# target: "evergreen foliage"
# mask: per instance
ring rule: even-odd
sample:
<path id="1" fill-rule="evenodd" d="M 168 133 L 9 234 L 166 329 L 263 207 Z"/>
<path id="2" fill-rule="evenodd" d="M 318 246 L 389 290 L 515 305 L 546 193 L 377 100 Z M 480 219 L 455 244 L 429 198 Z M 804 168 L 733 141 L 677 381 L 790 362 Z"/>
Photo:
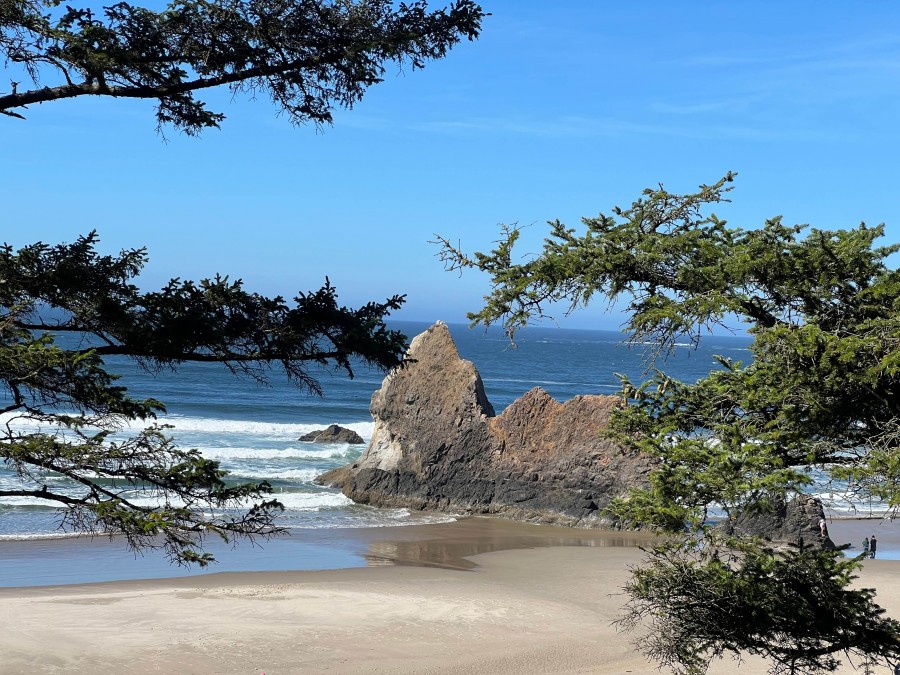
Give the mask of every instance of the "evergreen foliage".
<path id="1" fill-rule="evenodd" d="M 0 458 L 22 480 L 19 489 L 0 489 L 0 497 L 34 497 L 62 506 L 62 526 L 71 531 L 125 536 L 132 549 L 163 549 L 173 562 L 207 564 L 214 558 L 202 549 L 205 537 L 267 537 L 281 532 L 275 518 L 282 509 L 268 483 L 242 484 L 229 480 L 217 462 L 203 458 L 198 451 L 180 449 L 155 420 L 165 405 L 154 399 L 134 400 L 107 369 L 103 358 L 115 355 L 131 358 L 148 370 L 174 369 L 186 362 L 220 362 L 235 372 L 265 383 L 277 368 L 301 388 L 314 393 L 322 392 L 311 366 L 339 367 L 352 377 L 355 362 L 387 370 L 402 363 L 406 337 L 385 327 L 384 318 L 403 304 L 402 295 L 355 309 L 340 306 L 330 283 L 316 291 L 298 294 L 292 303 L 247 292 L 241 282 L 219 277 L 197 283 L 174 279 L 158 292 L 141 292 L 133 282 L 148 258 L 142 248 L 107 257 L 96 252 L 97 236 L 94 232 L 71 244 L 35 244 L 16 250 L 7 244 L 0 247 L 0 409 Z M 135 434 L 114 434 L 132 421 L 148 424 Z M 79 489 L 57 488 L 59 476 L 70 479 Z"/>
<path id="2" fill-rule="evenodd" d="M 196 92 L 225 85 L 233 93 L 266 94 L 293 123 L 330 124 L 334 107 L 350 107 L 360 100 L 368 87 L 381 81 L 388 62 L 422 69 L 428 60 L 441 58 L 462 39 L 476 39 L 485 13 L 472 0 L 456 0 L 448 8 L 430 11 L 425 1 L 397 4 L 387 0 L 176 0 L 160 11 L 123 2 L 114 3 L 97 12 L 89 6 L 60 6 L 60 0 L 0 0 L 0 54 L 16 71 L 31 80 L 33 88 L 20 91 L 16 81 L 10 93 L 0 94 L 0 113 L 22 118 L 22 110 L 33 104 L 86 95 L 156 100 L 156 117 L 160 127 L 169 124 L 191 135 L 220 124 L 225 115 L 209 110 Z"/>
<path id="3" fill-rule="evenodd" d="M 735 660 L 747 655 L 761 656 L 775 662 L 774 673 L 812 673 L 835 670 L 840 665 L 835 653 L 840 652 L 859 663 L 873 666 L 872 655 L 896 654 L 900 647 L 900 623 L 884 617 L 884 611 L 873 602 L 874 589 L 850 587 L 858 561 L 841 556 L 825 555 L 799 544 L 777 554 L 752 542 L 730 541 L 725 547 L 711 546 L 699 550 L 682 542 L 664 544 L 651 549 L 645 566 L 635 569 L 625 589 L 631 597 L 619 626 L 628 631 L 643 623 L 649 629 L 642 639 L 642 651 L 678 674 L 691 675 L 705 672 L 710 660 L 730 653 Z"/>
<path id="4" fill-rule="evenodd" d="M 520 229 L 506 226 L 494 251 L 469 255 L 440 236 L 441 258 L 450 270 L 476 269 L 489 274 L 492 287 L 481 310 L 468 315 L 475 324 L 502 322 L 510 336 L 560 301 L 573 311 L 598 297 L 627 305 L 626 329 L 636 343 L 649 343 L 648 381 L 635 384 L 622 376 L 622 393 L 629 404 L 615 417 L 612 432 L 623 444 L 656 460 L 647 485 L 613 504 L 612 511 L 625 523 L 671 533 L 689 533 L 684 549 L 653 548 L 648 567 L 637 570 L 630 586 L 636 616 L 664 616 L 667 627 L 647 650 L 655 657 L 695 673 L 724 651 L 750 650 L 798 673 L 832 669 L 832 653 L 857 650 L 871 657 L 899 657 L 898 623 L 873 619 L 881 614 L 870 593 L 861 596 L 818 589 L 828 573 L 828 588 L 846 586 L 856 561 L 842 562 L 840 552 L 814 550 L 795 554 L 772 551 L 762 542 L 722 540 L 709 530 L 710 508 L 723 509 L 728 517 L 746 510 L 764 510 L 806 489 L 819 473 L 841 482 L 850 502 L 883 501 L 889 518 L 896 516 L 900 497 L 900 274 L 887 263 L 900 245 L 878 246 L 884 226 L 829 231 L 786 225 L 776 216 L 756 229 L 733 228 L 708 210 L 727 199 L 734 176 L 730 175 L 689 195 L 670 194 L 661 186 L 646 191 L 631 207 L 584 219 L 582 233 L 555 221 L 540 253 L 522 262 L 512 257 Z M 680 341 L 698 342 L 705 332 L 737 322 L 744 322 L 753 338 L 749 364 L 720 357 L 708 376 L 693 384 L 668 378 L 657 363 Z M 796 591 L 818 599 L 817 643 L 807 646 L 808 635 L 789 614 L 771 615 L 761 569 L 791 576 Z M 731 595 L 733 584 L 748 584 L 746 621 L 719 628 L 713 615 L 665 609 L 670 595 L 702 604 L 708 593 Z M 706 553 L 696 558 L 689 554 L 698 545 Z M 705 632 L 687 620 L 707 623 Z M 788 652 L 788 644 L 800 645 L 800 652 Z"/>
<path id="5" fill-rule="evenodd" d="M 404 302 L 401 295 L 353 309 L 340 306 L 332 284 L 287 301 L 246 292 L 241 282 L 218 276 L 197 283 L 174 279 L 158 292 L 141 292 L 133 282 L 147 260 L 143 248 L 105 257 L 96 251 L 97 235 L 93 233 L 71 244 L 0 247 L 0 410 L 0 459 L 22 479 L 22 488 L 0 490 L 0 497 L 35 497 L 64 507 L 62 526 L 77 532 L 123 534 L 134 549 L 162 548 L 174 562 L 208 564 L 213 557 L 202 549 L 206 536 L 263 538 L 281 531 L 274 518 L 281 509 L 268 484 L 237 484 L 195 450 L 181 450 L 154 419 L 164 408 L 160 401 L 132 399 L 103 360 L 114 355 L 132 359 L 148 370 L 170 369 L 189 361 L 223 364 L 234 372 L 265 383 L 277 368 L 302 389 L 322 393 L 310 365 L 337 367 L 352 376 L 354 362 L 387 370 L 401 363 L 406 337 L 385 327 L 384 318 Z M 477 39 L 485 12 L 471 0 L 456 0 L 443 9 L 430 11 L 425 1 L 395 3 L 388 0 L 176 0 L 161 10 L 119 2 L 103 7 L 63 5 L 59 0 L 0 0 L 0 54 L 10 77 L 30 80 L 30 90 L 11 80 L 11 92 L 0 94 L 0 113 L 20 119 L 29 105 L 86 96 L 155 100 L 158 129 L 170 125 L 192 136 L 219 124 L 225 117 L 208 109 L 196 92 L 221 87 L 253 97 L 264 91 L 292 123 L 330 124 L 334 108 L 351 108 L 392 64 L 420 69 L 464 39 Z M 135 420 L 150 424 L 125 440 L 112 433 Z M 50 489 L 60 475 L 76 483 L 81 490 Z"/>

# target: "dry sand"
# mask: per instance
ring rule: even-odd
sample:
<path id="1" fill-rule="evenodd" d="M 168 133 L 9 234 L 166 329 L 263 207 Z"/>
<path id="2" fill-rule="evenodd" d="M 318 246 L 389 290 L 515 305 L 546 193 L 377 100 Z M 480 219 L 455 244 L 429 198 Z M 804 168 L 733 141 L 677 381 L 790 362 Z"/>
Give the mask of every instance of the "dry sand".
<path id="1" fill-rule="evenodd" d="M 620 534 L 577 533 L 579 546 L 559 546 L 573 531 L 478 519 L 403 531 L 394 542 L 387 536 L 373 544 L 371 561 L 401 563 L 335 571 L 219 574 L 191 578 L 0 590 L 3 620 L 0 636 L 0 673 L 232 673 L 246 675 L 298 673 L 657 673 L 657 669 L 637 652 L 630 636 L 619 634 L 612 623 L 625 599 L 619 594 L 630 567 L 642 558 L 635 541 Z M 899 562 L 875 559 L 866 563 L 859 582 L 878 590 L 878 601 L 894 616 L 900 616 Z M 718 662 L 712 673 L 765 673 L 764 663 Z M 837 528 L 850 539 L 871 525 L 837 524 Z"/>

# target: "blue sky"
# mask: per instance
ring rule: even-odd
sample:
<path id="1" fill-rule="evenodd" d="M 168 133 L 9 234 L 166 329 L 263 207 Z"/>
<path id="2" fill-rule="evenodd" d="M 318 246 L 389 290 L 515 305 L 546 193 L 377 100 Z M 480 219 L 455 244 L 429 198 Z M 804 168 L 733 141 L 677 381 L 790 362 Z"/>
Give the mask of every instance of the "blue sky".
<path id="1" fill-rule="evenodd" d="M 469 251 L 489 249 L 502 222 L 527 225 L 521 252 L 535 252 L 551 218 L 576 226 L 581 218 L 630 204 L 644 188 L 662 182 L 670 191 L 690 191 L 731 171 L 739 172 L 731 203 L 716 210 L 733 225 L 750 228 L 779 213 L 789 222 L 831 228 L 886 222 L 889 242 L 900 241 L 900 207 L 897 196 L 900 96 L 900 4 L 817 2 L 600 2 L 596 0 L 487 0 L 483 36 L 419 71 L 390 72 L 353 110 L 337 112 L 333 128 L 292 127 L 265 98 L 232 100 L 227 92 L 206 96 L 212 108 L 228 114 L 221 128 L 192 139 L 170 129 L 165 143 L 156 132 L 150 102 L 81 100 L 33 106 L 24 121 L 1 117 L 4 240 L 12 244 L 68 241 L 96 227 L 105 252 L 146 245 L 151 259 L 141 284 L 153 289 L 172 276 L 197 279 L 219 272 L 244 279 L 250 290 L 286 295 L 320 286 L 327 274 L 347 305 L 402 292 L 409 297 L 397 319 L 463 321 L 488 289 L 484 276 L 445 273 L 430 242 L 435 231 L 458 241 Z M 565 327 L 617 328 L 622 319 L 600 304 L 560 322 Z"/>

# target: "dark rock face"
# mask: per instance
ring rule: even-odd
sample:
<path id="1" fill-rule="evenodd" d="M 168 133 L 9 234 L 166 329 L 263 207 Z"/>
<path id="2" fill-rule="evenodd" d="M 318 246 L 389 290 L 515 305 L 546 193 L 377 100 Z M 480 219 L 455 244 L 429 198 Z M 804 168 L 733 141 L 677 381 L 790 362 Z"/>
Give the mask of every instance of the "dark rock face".
<path id="1" fill-rule="evenodd" d="M 628 452 L 600 435 L 621 398 L 609 396 L 579 396 L 561 405 L 539 387 L 528 392 L 497 417 L 485 395 L 482 381 L 472 362 L 461 360 L 446 325 L 440 322 L 412 340 L 408 355 L 414 362 L 390 374 L 372 398 L 370 409 L 376 424 L 370 445 L 355 464 L 324 474 L 319 482 L 339 486 L 353 501 L 380 506 L 403 506 L 421 509 L 488 513 L 535 521 L 587 526 L 612 524 L 599 513 L 613 498 L 626 494 L 629 487 L 644 483 L 650 466 L 646 458 Z"/>
<path id="2" fill-rule="evenodd" d="M 355 431 L 333 424 L 324 429 L 311 432 L 302 436 L 297 440 L 307 442 L 361 444 L 365 441 Z"/>
<path id="3" fill-rule="evenodd" d="M 809 495 L 802 495 L 790 501 L 777 503 L 771 510 L 756 512 L 745 512 L 724 523 L 723 527 L 727 533 L 761 537 L 776 544 L 801 543 L 806 546 L 831 549 L 836 547 L 828 535 L 823 538 L 820 534 L 819 521 L 825 518 L 821 501 Z"/>

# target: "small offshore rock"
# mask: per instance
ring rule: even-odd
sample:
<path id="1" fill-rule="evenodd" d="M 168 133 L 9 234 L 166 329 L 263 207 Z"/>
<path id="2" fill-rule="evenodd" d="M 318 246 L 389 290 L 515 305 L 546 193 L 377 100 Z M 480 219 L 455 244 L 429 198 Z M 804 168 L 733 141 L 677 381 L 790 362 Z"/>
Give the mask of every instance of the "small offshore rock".
<path id="1" fill-rule="evenodd" d="M 307 442 L 326 443 L 362 444 L 365 442 L 361 436 L 353 430 L 345 428 L 335 424 L 331 424 L 325 430 L 316 430 L 308 433 L 300 437 L 299 441 Z"/>

